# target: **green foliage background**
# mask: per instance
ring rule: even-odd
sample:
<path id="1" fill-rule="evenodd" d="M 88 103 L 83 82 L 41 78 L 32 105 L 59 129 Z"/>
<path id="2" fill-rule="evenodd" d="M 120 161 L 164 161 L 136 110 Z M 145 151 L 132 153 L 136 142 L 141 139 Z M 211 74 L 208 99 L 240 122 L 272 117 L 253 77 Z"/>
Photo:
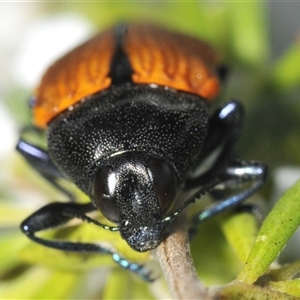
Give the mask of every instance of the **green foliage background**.
<path id="1" fill-rule="evenodd" d="M 300 98 L 300 43 L 297 38 L 285 47 L 284 53 L 274 59 L 270 35 L 270 10 L 268 2 L 217 2 L 187 1 L 175 2 L 111 1 L 109 2 L 46 2 L 40 6 L 39 16 L 61 13 L 74 13 L 86 18 L 100 30 L 120 21 L 149 21 L 202 38 L 214 45 L 230 68 L 229 76 L 218 104 L 233 98 L 239 100 L 245 105 L 247 118 L 238 148 L 241 157 L 265 161 L 270 167 L 270 178 L 261 194 L 254 199 L 262 198 L 269 199 L 273 188 L 272 175 L 275 168 L 283 165 L 300 166 Z M 1 162 L 1 167 L 10 168 L 5 176 L 10 176 L 9 184 L 1 186 L 0 195 L 0 298 L 12 299 L 17 298 L 88 298 L 119 299 L 166 298 L 168 294 L 162 279 L 152 285 L 148 285 L 116 266 L 109 257 L 68 255 L 53 250 L 45 249 L 28 241 L 18 230 L 18 223 L 34 210 L 21 200 L 22 191 L 16 192 L 14 186 L 21 186 L 33 193 L 35 188 L 44 193 L 51 199 L 59 199 L 59 195 L 28 168 L 17 155 L 11 155 L 5 162 Z M 202 226 L 192 244 L 193 255 L 199 276 L 208 284 L 224 284 L 235 278 L 242 268 L 245 259 L 238 258 L 224 237 L 224 222 L 220 219 L 213 219 Z M 84 236 L 91 240 L 103 240 L 112 242 L 126 257 L 139 262 L 153 263 L 149 254 L 142 255 L 134 253 L 126 248 L 121 241 L 116 241 L 115 234 L 94 230 L 82 226 L 70 233 L 79 236 Z M 16 86 L 8 91 L 5 96 L 6 102 L 16 123 L 20 126 L 29 122 L 29 113 L 25 114 L 28 91 Z M 256 237 L 254 233 L 251 242 Z"/>

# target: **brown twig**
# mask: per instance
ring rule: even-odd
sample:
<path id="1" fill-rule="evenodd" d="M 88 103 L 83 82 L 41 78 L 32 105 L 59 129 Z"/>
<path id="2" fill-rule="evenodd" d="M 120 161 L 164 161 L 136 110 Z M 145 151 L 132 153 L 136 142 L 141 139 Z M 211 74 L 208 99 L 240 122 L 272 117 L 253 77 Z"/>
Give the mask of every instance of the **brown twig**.
<path id="1" fill-rule="evenodd" d="M 157 249 L 157 256 L 159 261 L 167 283 L 172 299 L 215 300 L 219 299 L 226 300 L 272 299 L 282 299 L 290 300 L 299 299 L 299 297 L 295 297 L 278 291 L 273 291 L 266 288 L 255 285 L 251 285 L 236 281 L 231 282 L 230 284 L 219 287 L 205 287 L 198 279 L 191 255 L 190 250 L 187 232 L 187 226 L 188 222 L 184 222 L 184 216 L 180 216 L 176 222 L 176 224 L 172 224 L 169 234 Z"/>
<path id="2" fill-rule="evenodd" d="M 157 250 L 157 255 L 166 280 L 167 282 L 170 293 L 173 299 L 212 299 L 209 295 L 209 291 L 199 280 L 196 273 L 190 251 L 189 243 L 187 237 L 187 227 L 183 224 L 187 224 L 183 221 L 184 215 L 180 219 L 176 220 L 176 224 L 172 226 L 170 233 L 160 245 Z"/>

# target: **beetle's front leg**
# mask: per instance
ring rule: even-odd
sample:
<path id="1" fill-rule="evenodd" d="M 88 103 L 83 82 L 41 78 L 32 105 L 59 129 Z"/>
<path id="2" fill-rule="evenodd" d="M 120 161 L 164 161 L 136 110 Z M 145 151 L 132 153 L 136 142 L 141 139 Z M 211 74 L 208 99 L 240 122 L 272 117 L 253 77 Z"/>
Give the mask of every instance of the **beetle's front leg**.
<path id="1" fill-rule="evenodd" d="M 92 203 L 83 204 L 67 203 L 54 202 L 47 205 L 41 208 L 37 211 L 24 220 L 21 224 L 21 230 L 31 239 L 38 243 L 54 248 L 60 249 L 60 244 L 55 241 L 50 241 L 36 237 L 34 233 L 41 231 L 57 227 L 65 224 L 72 219 L 77 218 L 88 222 L 92 222 L 90 218 L 84 214 L 96 210 L 96 209 Z M 68 250 L 64 248 L 63 250 Z"/>
<path id="2" fill-rule="evenodd" d="M 123 268 L 128 270 L 136 274 L 143 279 L 150 282 L 154 280 L 153 279 L 149 271 L 142 265 L 130 262 L 121 256 L 110 247 L 99 244 L 92 243 L 72 242 L 65 240 L 54 240 L 46 239 L 36 236 L 38 232 L 57 227 L 65 224 L 72 219 L 76 218 L 96 225 L 108 230 L 117 231 L 118 227 L 109 227 L 87 216 L 86 213 L 96 210 L 95 206 L 91 203 L 84 204 L 66 203 L 61 203 L 57 202 L 55 203 L 51 203 L 43 207 L 24 220 L 21 225 L 21 230 L 33 241 L 44 246 L 64 251 L 84 253 L 98 253 L 111 255 L 114 261 Z"/>

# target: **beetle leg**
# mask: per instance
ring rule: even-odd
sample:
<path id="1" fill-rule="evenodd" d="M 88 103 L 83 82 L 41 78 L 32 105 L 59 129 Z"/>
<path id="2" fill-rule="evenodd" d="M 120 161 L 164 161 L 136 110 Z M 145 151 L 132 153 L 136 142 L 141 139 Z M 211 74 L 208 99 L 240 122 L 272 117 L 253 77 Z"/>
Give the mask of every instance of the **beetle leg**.
<path id="1" fill-rule="evenodd" d="M 203 221 L 230 208 L 236 207 L 238 205 L 258 190 L 263 185 L 267 173 L 267 169 L 265 164 L 259 162 L 234 160 L 229 163 L 225 168 L 218 173 L 217 179 L 218 183 L 213 188 L 210 192 L 217 202 L 212 205 L 196 216 L 195 215 L 194 221 L 198 223 Z"/>
<path id="2" fill-rule="evenodd" d="M 92 222 L 89 217 L 84 214 L 96 210 L 95 206 L 91 203 L 83 204 L 69 203 L 53 202 L 41 208 L 34 213 L 22 222 L 21 226 L 21 230 L 27 235 L 31 238 L 31 236 L 40 231 L 45 230 L 52 228 L 57 227 L 66 223 L 73 218 L 77 218 L 88 222 Z"/>
<path id="3" fill-rule="evenodd" d="M 112 255 L 113 260 L 120 266 L 125 269 L 130 271 L 136 274 L 145 281 L 152 282 L 156 279 L 151 276 L 151 272 L 147 269 L 143 266 L 145 265 L 130 262 L 126 259 L 125 259 L 117 253 L 115 251 Z"/>
<path id="4" fill-rule="evenodd" d="M 241 128 L 243 116 L 243 109 L 241 104 L 236 101 L 231 101 L 217 110 L 211 117 L 209 121 L 209 127 L 207 136 L 203 148 L 201 149 L 201 153 L 197 159 L 198 163 L 196 167 L 192 172 L 186 182 L 186 188 L 188 189 L 197 187 L 214 178 L 216 170 L 223 168 L 224 164 L 226 164 L 231 155 L 233 147 L 238 137 Z"/>
<path id="5" fill-rule="evenodd" d="M 200 162 L 209 155 L 216 149 L 223 145 L 224 148 L 227 145 L 233 146 L 237 139 L 240 132 L 244 115 L 243 106 L 238 102 L 233 100 L 216 110 L 209 120 L 209 127 L 207 137 L 203 147 L 201 151 Z"/>
<path id="6" fill-rule="evenodd" d="M 58 180 L 61 179 L 66 179 L 63 175 L 54 164 L 51 159 L 47 151 L 22 139 L 20 139 L 16 147 L 16 149 L 35 170 L 46 179 L 54 186 L 59 190 L 68 196 L 71 200 L 74 200 L 74 196 L 68 191 L 63 187 L 60 184 Z"/>
<path id="7" fill-rule="evenodd" d="M 150 272 L 142 265 L 130 262 L 122 257 L 111 248 L 100 244 L 73 242 L 62 240 L 54 240 L 46 239 L 36 236 L 37 232 L 60 226 L 75 218 L 92 223 L 107 229 L 114 231 L 119 229 L 116 227 L 111 227 L 104 225 L 84 214 L 97 210 L 92 203 L 82 204 L 55 202 L 57 203 L 51 203 L 43 207 L 24 220 L 21 225 L 21 229 L 31 240 L 44 246 L 64 251 L 84 253 L 98 253 L 111 255 L 114 261 L 123 268 L 127 269 L 136 274 L 146 281 L 153 281 L 150 275 Z"/>

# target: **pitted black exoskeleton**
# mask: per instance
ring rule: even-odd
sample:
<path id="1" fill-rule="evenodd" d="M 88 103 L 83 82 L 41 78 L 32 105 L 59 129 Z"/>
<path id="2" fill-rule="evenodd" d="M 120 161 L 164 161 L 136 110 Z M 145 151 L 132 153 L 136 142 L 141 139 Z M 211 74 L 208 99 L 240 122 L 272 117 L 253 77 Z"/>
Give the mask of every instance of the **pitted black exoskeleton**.
<path id="1" fill-rule="evenodd" d="M 195 95 L 139 85 L 135 86 L 125 85 L 97 94 L 71 112 L 67 111 L 61 114 L 53 120 L 47 132 L 48 152 L 21 140 L 16 148 L 42 175 L 56 185 L 59 177 L 70 179 L 91 198 L 92 202 L 88 204 L 64 203 L 52 203 L 39 210 L 22 223 L 21 228 L 28 237 L 44 245 L 68 251 L 97 252 L 114 254 L 114 258 L 118 263 L 131 269 L 147 278 L 144 270 L 133 263 L 129 264 L 112 250 L 95 244 L 45 240 L 36 236 L 36 232 L 63 224 L 73 218 L 79 218 L 96 224 L 110 230 L 119 231 L 121 235 L 135 251 L 145 251 L 153 249 L 159 245 L 163 238 L 166 227 L 182 210 L 205 192 L 210 192 L 217 196 L 215 205 L 198 214 L 196 218 L 200 222 L 224 210 L 234 207 L 256 191 L 264 181 L 266 170 L 265 164 L 251 161 L 236 160 L 232 155 L 233 147 L 239 133 L 244 112 L 238 102 L 232 101 L 224 105 L 210 116 L 205 102 Z M 96 210 L 100 210 L 108 219 L 116 223 L 117 227 L 109 227 L 89 218 L 86 213 Z M 175 196 L 182 191 L 196 191 L 178 207 Z"/>
<path id="2" fill-rule="evenodd" d="M 102 244 L 46 239 L 35 234 L 41 231 L 62 225 L 75 218 L 92 223 L 105 229 L 119 232 L 131 248 L 140 252 L 154 249 L 162 242 L 170 224 L 186 207 L 206 193 L 211 193 L 215 202 L 200 212 L 194 212 L 193 225 L 240 204 L 263 184 L 266 174 L 266 166 L 261 162 L 237 160 L 232 150 L 239 135 L 243 119 L 243 109 L 238 101 L 230 101 L 213 112 L 209 102 L 220 94 L 220 83 L 225 73 L 214 50 L 204 42 L 181 34 L 170 32 L 149 24 L 121 24 L 96 36 L 67 54 L 52 65 L 44 75 L 38 88 L 33 106 L 34 125 L 47 131 L 47 149 L 42 149 L 20 137 L 17 149 L 38 172 L 72 200 L 68 203 L 52 203 L 45 206 L 26 219 L 21 225 L 22 230 L 31 240 L 46 246 L 66 251 L 110 254 L 119 265 L 136 273 L 147 280 L 151 279 L 147 271 L 140 265 L 128 262 L 111 247 Z M 61 184 L 61 178 L 71 181 L 90 198 L 91 203 L 77 204 L 72 193 Z M 117 226 L 107 226 L 92 218 L 87 213 L 98 210 L 109 220 Z"/>

